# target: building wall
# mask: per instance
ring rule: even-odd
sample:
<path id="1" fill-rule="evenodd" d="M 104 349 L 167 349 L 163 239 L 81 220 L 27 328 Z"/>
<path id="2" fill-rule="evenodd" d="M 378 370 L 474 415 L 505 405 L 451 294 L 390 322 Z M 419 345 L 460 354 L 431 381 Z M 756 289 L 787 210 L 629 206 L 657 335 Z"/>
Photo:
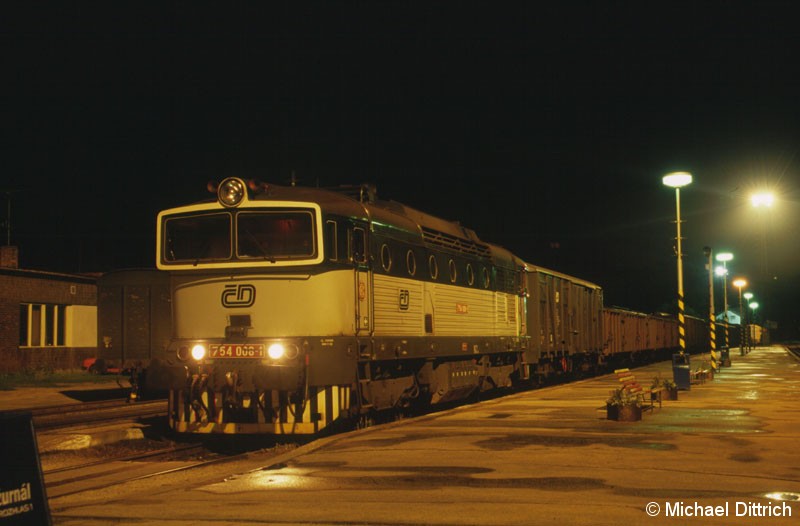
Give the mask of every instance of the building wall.
<path id="1" fill-rule="evenodd" d="M 97 292 L 96 279 L 92 277 L 5 268 L 0 268 L 0 373 L 37 369 L 66 369 L 79 367 L 83 359 L 96 355 L 96 318 Z M 39 345 L 21 345 L 21 327 L 29 323 L 22 320 L 21 305 L 53 305 L 65 310 L 62 320 L 63 328 L 58 342 L 38 341 Z"/>

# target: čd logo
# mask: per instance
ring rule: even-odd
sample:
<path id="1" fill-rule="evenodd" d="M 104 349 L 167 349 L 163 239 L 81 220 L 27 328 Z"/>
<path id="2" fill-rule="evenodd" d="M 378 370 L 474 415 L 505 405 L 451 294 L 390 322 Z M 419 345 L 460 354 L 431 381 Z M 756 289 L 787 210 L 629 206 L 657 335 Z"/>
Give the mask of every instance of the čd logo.
<path id="1" fill-rule="evenodd" d="M 223 291 L 222 290 L 221 301 L 222 305 L 229 308 L 240 308 L 252 306 L 255 302 L 256 290 L 254 286 L 250 284 L 239 284 L 237 285 L 226 285 Z"/>

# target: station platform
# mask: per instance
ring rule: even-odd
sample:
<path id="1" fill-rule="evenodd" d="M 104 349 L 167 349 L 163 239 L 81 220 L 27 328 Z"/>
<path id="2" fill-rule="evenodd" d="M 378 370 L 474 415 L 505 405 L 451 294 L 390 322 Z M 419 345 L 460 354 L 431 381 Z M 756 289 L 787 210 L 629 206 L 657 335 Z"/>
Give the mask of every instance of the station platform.
<path id="1" fill-rule="evenodd" d="M 243 460 L 114 487 L 101 495 L 78 494 L 49 501 L 54 523 L 60 526 L 119 524 L 183 526 L 193 524 L 524 525 L 543 524 L 600 525 L 641 524 L 761 524 L 772 525 L 797 524 L 800 511 L 800 455 L 797 451 L 800 422 L 800 362 L 781 346 L 759 347 L 743 357 L 731 351 L 732 363 L 712 379 L 680 392 L 678 401 L 666 401 L 636 423 L 606 420 L 605 400 L 618 383 L 615 374 L 517 394 L 402 421 L 320 439 L 276 458 L 252 454 Z M 647 386 L 655 375 L 671 378 L 670 361 L 632 369 L 641 384 Z"/>
<path id="2" fill-rule="evenodd" d="M 109 376 L 107 380 L 76 383 L 61 384 L 47 387 L 17 387 L 10 390 L 0 390 L 0 411 L 21 410 L 27 410 L 44 407 L 74 404 L 89 401 L 117 398 L 125 398 L 130 391 L 130 386 L 126 379 L 120 379 L 116 376 Z"/>

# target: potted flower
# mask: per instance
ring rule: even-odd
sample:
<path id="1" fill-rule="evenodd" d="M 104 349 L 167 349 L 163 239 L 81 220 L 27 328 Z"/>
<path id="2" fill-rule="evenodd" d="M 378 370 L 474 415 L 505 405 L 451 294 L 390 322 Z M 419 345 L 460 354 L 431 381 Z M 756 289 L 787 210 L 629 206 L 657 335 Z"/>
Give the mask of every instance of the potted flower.
<path id="1" fill-rule="evenodd" d="M 678 400 L 678 391 L 677 384 L 672 380 L 663 378 L 659 375 L 654 378 L 651 386 L 651 390 L 656 390 L 660 388 L 662 389 L 662 400 Z"/>
<path id="2" fill-rule="evenodd" d="M 628 391 L 621 387 L 611 391 L 606 403 L 607 407 L 607 419 L 621 421 L 636 421 L 641 420 L 642 415 L 641 408 L 641 403 L 638 397 L 629 393 Z"/>

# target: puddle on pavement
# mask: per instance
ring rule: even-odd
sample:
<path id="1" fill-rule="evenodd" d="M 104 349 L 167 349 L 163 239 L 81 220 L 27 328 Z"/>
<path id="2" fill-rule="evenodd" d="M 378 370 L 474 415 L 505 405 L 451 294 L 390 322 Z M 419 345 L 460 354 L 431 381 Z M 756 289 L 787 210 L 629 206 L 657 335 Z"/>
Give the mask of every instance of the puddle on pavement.
<path id="1" fill-rule="evenodd" d="M 299 464 L 277 470 L 263 470 L 228 479 L 224 482 L 206 486 L 201 490 L 221 494 L 228 494 L 269 490 L 316 491 L 330 488 L 343 489 L 350 488 L 354 489 L 367 488 L 371 490 L 430 490 L 450 487 L 469 488 L 489 488 L 530 489 L 565 492 L 607 488 L 607 484 L 602 479 L 583 477 L 547 477 L 493 478 L 485 476 L 495 470 L 474 467 L 442 466 L 396 466 L 337 468 L 333 471 L 317 471 Z"/>
<path id="2" fill-rule="evenodd" d="M 587 436 L 574 436 L 540 435 L 524 434 L 526 435 L 513 435 L 497 436 L 476 442 L 475 445 L 484 449 L 496 451 L 505 451 L 533 446 L 552 447 L 580 447 L 596 445 L 606 445 L 610 447 L 656 450 L 673 450 L 677 448 L 673 445 L 661 442 L 649 442 L 646 437 L 641 435 L 625 436 L 605 436 L 601 435 Z"/>

